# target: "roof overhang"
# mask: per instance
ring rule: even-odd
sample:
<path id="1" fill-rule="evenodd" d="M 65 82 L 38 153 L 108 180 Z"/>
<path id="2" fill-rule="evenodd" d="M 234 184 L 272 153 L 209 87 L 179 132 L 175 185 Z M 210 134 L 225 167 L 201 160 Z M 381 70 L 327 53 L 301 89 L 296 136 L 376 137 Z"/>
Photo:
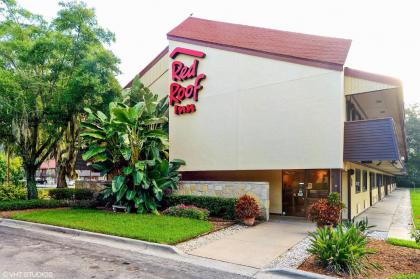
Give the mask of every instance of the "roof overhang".
<path id="1" fill-rule="evenodd" d="M 398 146 L 400 154 L 407 160 L 407 149 L 405 131 L 405 114 L 403 96 L 403 89 L 401 81 L 392 77 L 365 72 L 348 68 L 345 68 L 345 91 L 346 99 L 354 104 L 362 114 L 364 119 L 371 119 L 392 118 L 394 122 Z"/>
<path id="2" fill-rule="evenodd" d="M 344 161 L 348 161 L 365 164 L 373 168 L 379 169 L 386 172 L 397 175 L 405 173 L 403 158 L 400 154 L 398 146 L 398 141 L 394 121 L 391 117 L 378 119 L 345 122 L 344 129 Z"/>

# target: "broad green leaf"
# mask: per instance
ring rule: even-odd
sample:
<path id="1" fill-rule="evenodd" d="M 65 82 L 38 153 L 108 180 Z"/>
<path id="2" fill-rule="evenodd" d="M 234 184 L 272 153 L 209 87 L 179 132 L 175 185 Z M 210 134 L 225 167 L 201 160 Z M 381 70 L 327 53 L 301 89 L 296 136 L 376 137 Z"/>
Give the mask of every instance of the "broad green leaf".
<path id="1" fill-rule="evenodd" d="M 121 200 L 122 198 L 126 193 L 128 188 L 127 185 L 123 184 L 120 189 L 119 189 L 117 193 L 116 200 L 117 202 Z"/>
<path id="2" fill-rule="evenodd" d="M 131 149 L 129 148 L 123 148 L 125 149 L 121 149 L 121 153 L 124 159 L 128 161 L 129 159 L 130 161 L 131 155 Z"/>
<path id="3" fill-rule="evenodd" d="M 135 163 L 135 168 L 138 170 L 144 170 L 145 166 L 145 162 L 141 161 L 139 161 Z"/>
<path id="4" fill-rule="evenodd" d="M 128 124 L 133 123 L 130 118 L 128 114 L 128 109 L 119 107 L 115 107 L 111 112 L 113 117 L 113 120 L 120 123 L 124 123 Z"/>
<path id="5" fill-rule="evenodd" d="M 124 167 L 123 169 L 123 173 L 126 175 L 128 175 L 132 173 L 133 169 L 130 167 Z"/>
<path id="6" fill-rule="evenodd" d="M 92 160 L 97 163 L 100 162 L 102 162 L 108 160 L 108 158 L 106 154 L 105 153 L 101 153 L 101 154 L 96 155 L 92 157 Z"/>
<path id="7" fill-rule="evenodd" d="M 125 177 L 123 176 L 115 176 L 112 181 L 112 191 L 115 193 L 119 191 L 124 183 Z"/>
<path id="8" fill-rule="evenodd" d="M 186 165 L 186 162 L 183 160 L 179 159 L 175 159 L 171 161 L 171 164 L 176 165 Z"/>
<path id="9" fill-rule="evenodd" d="M 99 111 L 97 111 L 97 115 L 100 120 L 102 120 L 102 122 L 104 122 L 108 120 L 108 118 L 103 112 Z"/>
<path id="10" fill-rule="evenodd" d="M 98 155 L 98 154 L 103 152 L 106 151 L 106 147 L 94 146 L 90 148 L 82 155 L 83 160 L 87 161 L 88 160 L 94 156 Z"/>
<path id="11" fill-rule="evenodd" d="M 83 132 L 79 135 L 82 137 L 90 137 L 98 139 L 105 139 L 106 137 L 103 133 L 99 132 L 95 132 L 91 131 L 93 132 Z"/>
<path id="12" fill-rule="evenodd" d="M 143 172 L 141 172 L 137 170 L 136 169 L 133 173 L 133 181 L 134 185 L 139 186 L 143 178 Z"/>
<path id="13" fill-rule="evenodd" d="M 132 190 L 128 190 L 126 194 L 127 201 L 128 200 L 133 200 L 134 196 L 135 198 L 136 192 Z"/>
<path id="14" fill-rule="evenodd" d="M 153 187 L 153 191 L 157 200 L 160 201 L 161 201 L 163 196 L 163 192 L 162 189 L 161 189 L 157 187 Z"/>

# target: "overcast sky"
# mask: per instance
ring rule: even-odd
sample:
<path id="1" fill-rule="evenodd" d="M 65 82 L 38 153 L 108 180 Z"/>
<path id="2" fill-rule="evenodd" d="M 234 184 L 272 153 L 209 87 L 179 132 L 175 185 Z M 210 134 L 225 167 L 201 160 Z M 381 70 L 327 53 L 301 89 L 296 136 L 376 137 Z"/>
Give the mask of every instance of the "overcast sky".
<path id="1" fill-rule="evenodd" d="M 116 33 L 116 42 L 110 47 L 121 60 L 120 68 L 122 73 L 117 78 L 123 86 L 158 54 L 167 44 L 166 33 L 192 13 L 195 17 L 290 31 L 353 39 L 346 66 L 368 71 L 389 75 L 399 78 L 404 82 L 405 103 L 420 102 L 420 3 L 414 0 L 377 1 L 373 0 L 334 1 L 312 0 L 267 1 L 223 0 L 178 0 L 174 1 L 152 0 L 147 1 L 129 0 L 86 0 L 88 6 L 95 8 L 100 25 Z M 56 14 L 58 7 L 58 0 L 17 0 L 19 4 L 33 12 L 50 19 Z"/>

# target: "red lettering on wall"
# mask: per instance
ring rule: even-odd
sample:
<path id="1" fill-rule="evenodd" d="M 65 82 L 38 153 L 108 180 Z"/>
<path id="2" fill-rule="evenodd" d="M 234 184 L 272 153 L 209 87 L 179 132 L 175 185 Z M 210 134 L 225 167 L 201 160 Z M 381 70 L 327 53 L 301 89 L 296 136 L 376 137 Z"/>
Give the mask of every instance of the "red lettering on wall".
<path id="1" fill-rule="evenodd" d="M 192 56 L 200 58 L 204 58 L 205 56 L 205 54 L 203 52 L 179 47 L 177 47 L 171 52 L 170 57 L 170 58 L 175 59 L 175 57 L 179 54 L 184 54 L 190 56 Z"/>
<path id="2" fill-rule="evenodd" d="M 190 79 L 197 76 L 197 70 L 199 61 L 196 58 L 190 67 L 186 66 L 181 62 L 180 61 L 176 61 L 172 62 L 172 80 L 175 81 L 183 81 L 187 79 Z"/>
<path id="3" fill-rule="evenodd" d="M 200 83 L 207 76 L 204 74 L 198 74 L 198 68 L 199 60 L 195 59 L 190 66 L 186 66 L 182 61 L 173 61 L 171 68 L 171 76 L 173 81 L 170 85 L 169 91 L 169 104 L 174 107 L 174 112 L 178 115 L 188 113 L 192 113 L 196 111 L 196 107 L 195 104 L 180 105 L 184 99 L 192 99 L 197 103 L 199 91 L 204 87 Z M 202 52 L 178 47 L 171 52 L 170 57 L 174 59 L 179 54 L 184 54 L 195 57 L 202 58 L 206 55 Z M 181 82 L 195 78 L 194 83 L 184 86 L 176 82 Z"/>
<path id="4" fill-rule="evenodd" d="M 184 99 L 189 98 L 193 98 L 193 100 L 197 102 L 198 100 L 198 95 L 199 91 L 204 87 L 200 84 L 201 80 L 205 79 L 205 75 L 204 74 L 200 74 L 195 80 L 194 84 L 192 85 L 188 85 L 187 87 L 183 87 L 183 86 L 175 82 L 171 83 L 170 87 L 169 100 L 170 105 L 174 106 L 177 103 L 181 103 Z"/>
<path id="5" fill-rule="evenodd" d="M 187 104 L 189 105 L 181 106 L 175 105 L 174 110 L 175 114 L 179 115 L 180 114 L 188 113 L 192 113 L 196 111 L 196 109 L 195 104 Z"/>

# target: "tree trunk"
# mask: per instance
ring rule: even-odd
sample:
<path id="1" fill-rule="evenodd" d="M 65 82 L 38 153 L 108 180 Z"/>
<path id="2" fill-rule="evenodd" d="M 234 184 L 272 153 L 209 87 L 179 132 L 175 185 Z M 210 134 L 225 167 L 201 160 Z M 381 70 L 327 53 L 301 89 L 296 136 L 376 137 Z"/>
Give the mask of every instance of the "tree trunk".
<path id="1" fill-rule="evenodd" d="M 7 163 L 6 178 L 6 184 L 9 185 L 10 183 L 10 148 L 8 145 L 6 148 Z"/>
<path id="2" fill-rule="evenodd" d="M 67 188 L 68 186 L 66 180 L 66 171 L 65 167 L 59 166 L 58 165 L 57 172 L 57 188 Z"/>
<path id="3" fill-rule="evenodd" d="M 36 185 L 36 181 L 35 177 L 36 173 L 36 167 L 33 165 L 25 165 L 26 179 L 27 183 L 26 188 L 27 186 L 27 195 L 28 199 L 37 199 L 38 197 L 38 193 Z"/>

